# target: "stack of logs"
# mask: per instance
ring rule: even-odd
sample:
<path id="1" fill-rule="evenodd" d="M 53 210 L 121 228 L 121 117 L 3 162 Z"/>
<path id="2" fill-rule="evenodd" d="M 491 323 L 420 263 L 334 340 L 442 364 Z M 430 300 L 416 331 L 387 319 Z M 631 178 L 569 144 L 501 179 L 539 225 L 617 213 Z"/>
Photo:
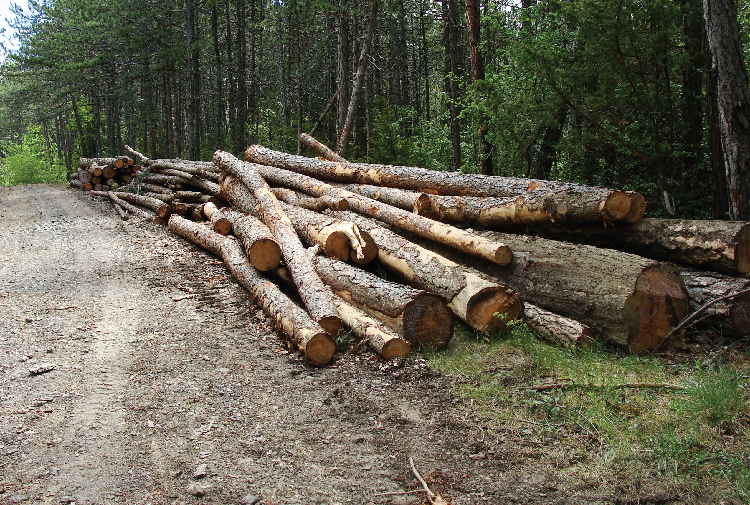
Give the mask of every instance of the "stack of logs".
<path id="1" fill-rule="evenodd" d="M 123 184 L 129 184 L 141 169 L 141 166 L 135 165 L 134 160 L 126 156 L 121 156 L 114 158 L 81 158 L 79 161 L 79 169 L 73 176 L 71 180 L 71 186 L 89 191 L 93 190 L 98 191 L 107 191 Z"/>
<path id="2" fill-rule="evenodd" d="M 570 346 L 589 346 L 596 338 L 635 353 L 660 351 L 676 341 L 685 326 L 696 325 L 727 337 L 750 335 L 750 282 L 743 278 L 750 268 L 748 222 L 642 219 L 647 202 L 639 193 L 558 182 L 433 171 L 419 168 L 346 162 L 307 134 L 299 138 L 320 157 L 312 158 L 285 154 L 256 145 L 247 148 L 244 161 L 218 150 L 212 162 L 152 160 L 129 148 L 147 171 L 118 191 L 92 192 L 110 199 L 123 218 L 130 212 L 168 224 L 169 229 L 222 258 L 234 277 L 245 287 L 279 329 L 316 365 L 328 364 L 335 352 L 333 337 L 345 326 L 385 358 L 405 355 L 413 347 L 444 348 L 452 336 L 454 316 L 482 334 L 497 331 L 522 318 L 536 334 Z M 399 282 L 381 278 L 386 270 Z M 102 160 L 81 160 L 97 167 Z"/>

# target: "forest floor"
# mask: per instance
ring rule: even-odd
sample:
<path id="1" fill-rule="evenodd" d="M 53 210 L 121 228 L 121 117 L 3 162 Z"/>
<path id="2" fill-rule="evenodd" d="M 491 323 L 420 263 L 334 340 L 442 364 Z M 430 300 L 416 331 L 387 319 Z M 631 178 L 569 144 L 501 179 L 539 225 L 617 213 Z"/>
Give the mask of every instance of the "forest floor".
<path id="1" fill-rule="evenodd" d="M 673 476 L 619 468 L 611 474 L 582 478 L 590 458 L 570 449 L 563 437 L 539 436 L 531 420 L 525 430 L 499 427 L 457 392 L 461 377 L 441 373 L 419 354 L 393 363 L 378 362 L 368 353 L 339 354 L 328 368 L 311 368 L 279 339 L 260 311 L 217 260 L 160 227 L 137 220 L 122 222 L 108 204 L 58 184 L 0 188 L 0 387 L 0 504 L 93 504 L 420 504 L 426 498 L 410 467 L 410 457 L 430 488 L 456 504 L 714 503 L 714 492 Z M 596 457 L 602 447 L 596 441 L 583 450 Z"/>

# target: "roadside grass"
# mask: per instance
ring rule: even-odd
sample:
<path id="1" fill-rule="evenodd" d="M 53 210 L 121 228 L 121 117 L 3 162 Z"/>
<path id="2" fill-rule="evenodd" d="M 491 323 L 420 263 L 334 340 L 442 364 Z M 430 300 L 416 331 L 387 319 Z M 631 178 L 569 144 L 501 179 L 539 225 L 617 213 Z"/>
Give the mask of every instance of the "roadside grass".
<path id="1" fill-rule="evenodd" d="M 644 479 L 670 487 L 673 483 L 711 501 L 729 500 L 750 504 L 750 369 L 747 351 L 718 365 L 704 366 L 698 356 L 626 356 L 602 347 L 574 350 L 551 345 L 540 340 L 521 323 L 505 333 L 488 338 L 459 324 L 449 347 L 443 351 L 426 353 L 431 366 L 456 378 L 456 390 L 486 421 L 490 429 L 539 438 L 551 437 L 568 448 L 571 454 L 586 448 L 583 457 L 569 458 L 568 466 L 576 466 L 575 475 L 586 474 L 589 482 L 628 478 L 639 483 Z M 558 468 L 560 458 L 551 456 Z"/>

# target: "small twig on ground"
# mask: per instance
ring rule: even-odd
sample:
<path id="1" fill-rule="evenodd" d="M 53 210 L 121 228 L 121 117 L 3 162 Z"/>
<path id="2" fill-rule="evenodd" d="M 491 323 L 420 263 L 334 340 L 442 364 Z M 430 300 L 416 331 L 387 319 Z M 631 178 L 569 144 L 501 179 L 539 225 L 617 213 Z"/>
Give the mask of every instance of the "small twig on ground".
<path id="1" fill-rule="evenodd" d="M 443 497 L 432 492 L 429 488 L 427 484 L 421 476 L 417 470 L 414 464 L 413 458 L 410 456 L 409 460 L 412 472 L 418 480 L 423 487 L 427 495 L 428 500 L 431 505 L 451 505 Z"/>
<path id="2" fill-rule="evenodd" d="M 421 489 L 417 489 L 419 490 L 407 491 L 401 491 L 389 492 L 377 493 L 371 496 L 388 496 L 403 495 L 419 493 L 425 492 L 425 490 Z"/>
<path id="3" fill-rule="evenodd" d="M 728 300 L 744 294 L 750 293 L 750 288 L 748 288 L 713 299 L 708 302 L 686 317 L 664 337 L 663 342 L 667 343 L 673 335 L 697 321 L 695 320 L 711 306 L 722 301 Z"/>
<path id="4" fill-rule="evenodd" d="M 517 388 L 521 390 L 528 390 L 540 392 L 558 389 L 572 389 L 576 388 L 585 389 L 622 389 L 626 388 L 637 389 L 665 389 L 669 390 L 682 391 L 688 388 L 678 385 L 666 383 L 628 383 L 613 385 L 590 384 L 568 383 L 554 383 L 535 386 Z"/>

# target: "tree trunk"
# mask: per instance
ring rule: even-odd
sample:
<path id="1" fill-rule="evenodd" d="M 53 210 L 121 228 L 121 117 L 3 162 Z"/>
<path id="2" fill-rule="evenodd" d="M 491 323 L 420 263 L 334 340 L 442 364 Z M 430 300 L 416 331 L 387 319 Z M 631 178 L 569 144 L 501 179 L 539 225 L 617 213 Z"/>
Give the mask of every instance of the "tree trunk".
<path id="1" fill-rule="evenodd" d="M 680 270 L 690 299 L 690 313 L 694 312 L 712 300 L 750 288 L 750 280 L 742 278 L 734 278 L 711 272 L 702 272 L 684 268 Z M 712 328 L 721 333 L 727 333 L 734 337 L 744 337 L 750 335 L 750 292 L 735 298 L 714 304 L 704 312 L 699 324 L 704 327 Z"/>
<path id="2" fill-rule="evenodd" d="M 316 177 L 344 182 L 365 183 L 413 190 L 423 192 L 448 195 L 504 197 L 509 196 L 521 196 L 529 194 L 558 193 L 563 200 L 569 192 L 574 199 L 580 194 L 599 195 L 599 201 L 590 211 L 599 213 L 606 220 L 617 220 L 626 218 L 631 209 L 631 197 L 627 193 L 608 189 L 562 182 L 506 177 L 488 177 L 482 175 L 435 171 L 421 168 L 358 163 L 336 163 L 277 152 L 254 144 L 246 150 L 246 158 L 252 162 L 286 169 Z"/>
<path id="3" fill-rule="evenodd" d="M 465 0 L 467 24 L 470 48 L 470 60 L 472 71 L 472 77 L 475 87 L 479 81 L 484 81 L 485 77 L 485 73 L 483 56 L 480 50 L 481 41 L 479 0 Z M 478 163 L 480 174 L 485 175 L 494 175 L 492 156 L 492 148 L 489 142 L 486 138 L 487 131 L 483 114 L 480 109 L 478 121 L 478 142 L 479 146 L 478 159 Z M 475 97 L 479 91 L 475 89 Z"/>
<path id="4" fill-rule="evenodd" d="M 368 272 L 342 262 L 323 257 L 315 257 L 314 262 L 316 270 L 323 281 L 332 288 L 335 293 L 349 303 L 371 315 L 404 336 L 412 345 L 439 350 L 447 345 L 453 334 L 453 315 L 444 298 L 428 292 L 385 280 Z"/>
<path id="5" fill-rule="evenodd" d="M 250 190 L 255 199 L 255 213 L 260 214 L 280 245 L 284 260 L 291 273 L 303 302 L 313 318 L 317 322 L 332 335 L 336 335 L 343 325 L 337 314 L 330 290 L 319 279 L 289 219 L 281 209 L 278 202 L 258 173 L 248 164 L 240 161 L 229 153 L 218 151 L 214 155 L 214 163 L 224 172 L 239 178 Z"/>
<path id="6" fill-rule="evenodd" d="M 309 134 L 305 133 L 300 133 L 299 138 L 300 142 L 305 146 L 309 148 L 317 155 L 328 161 L 341 162 L 346 162 L 347 160 L 340 156 L 328 147 L 318 141 Z"/>
<path id="7" fill-rule="evenodd" d="M 705 24 L 712 65 L 717 74 L 718 84 L 717 100 L 729 200 L 730 220 L 750 220 L 750 93 L 748 89 L 748 78 L 744 62 L 737 17 L 735 0 L 703 0 Z"/>
<path id="8" fill-rule="evenodd" d="M 275 184 L 294 188 L 315 195 L 328 195 L 347 199 L 351 209 L 359 213 L 387 222 L 404 230 L 457 249 L 477 257 L 483 258 L 500 265 L 506 265 L 511 261 L 512 252 L 506 245 L 488 240 L 475 234 L 427 218 L 330 185 L 307 176 L 284 170 L 261 165 L 249 164 L 262 176 Z"/>
<path id="9" fill-rule="evenodd" d="M 631 225 L 604 228 L 599 226 L 564 227 L 555 225 L 535 227 L 530 230 L 531 234 L 540 236 L 545 238 L 614 249 L 654 259 L 695 266 L 699 268 L 719 271 L 732 275 L 742 275 L 750 272 L 750 223 L 730 221 L 664 219 L 657 218 L 648 218 Z"/>
<path id="10" fill-rule="evenodd" d="M 506 328 L 506 323 L 521 317 L 522 303 L 517 293 L 509 287 L 499 282 L 486 280 L 474 270 L 460 265 L 407 240 L 392 232 L 376 221 L 364 217 L 352 212 L 331 212 L 334 217 L 353 222 L 361 229 L 370 234 L 378 247 L 378 257 L 383 264 L 405 279 L 407 283 L 445 298 L 454 314 L 478 331 L 488 334 Z"/>
<path id="11" fill-rule="evenodd" d="M 335 345 L 330 336 L 299 307 L 290 300 L 276 285 L 259 275 L 249 262 L 237 240 L 231 237 L 225 237 L 210 230 L 204 226 L 174 215 L 169 222 L 170 230 L 222 258 L 229 271 L 238 282 L 249 291 L 255 302 L 259 304 L 265 313 L 274 323 L 277 330 L 285 334 L 308 358 L 313 365 L 324 365 L 330 362 L 335 352 Z"/>
<path id="12" fill-rule="evenodd" d="M 542 308 L 591 326 L 599 336 L 620 347 L 639 353 L 659 349 L 666 335 L 686 316 L 688 309 L 688 295 L 678 269 L 674 265 L 657 262 L 622 252 L 531 237 L 485 231 L 479 233 L 494 240 L 505 240 L 516 252 L 512 264 L 500 269 L 488 262 L 474 262 L 474 268 L 516 289 L 524 300 Z M 467 260 L 466 255 L 457 255 L 454 251 L 438 247 L 437 252 L 459 262 Z"/>
<path id="13" fill-rule="evenodd" d="M 200 139 L 199 124 L 200 109 L 199 105 L 200 87 L 199 51 L 197 38 L 196 9 L 195 0 L 186 0 L 186 25 L 185 23 L 187 58 L 187 85 L 188 89 L 187 96 L 187 128 L 188 146 L 187 157 L 191 160 L 196 160 L 200 158 Z"/>
<path id="14" fill-rule="evenodd" d="M 460 21 L 458 0 L 444 0 L 443 5 L 443 18 L 444 24 L 443 41 L 445 49 L 445 90 L 447 97 L 447 105 L 449 114 L 448 122 L 451 144 L 451 162 L 449 166 L 449 171 L 458 172 L 461 168 L 461 146 L 459 116 L 460 110 L 459 83 L 461 74 L 459 63 L 459 45 L 458 38 L 460 32 L 459 28 Z"/>
<path id="15" fill-rule="evenodd" d="M 540 308 L 529 303 L 524 303 L 524 321 L 531 330 L 545 339 L 549 341 L 570 347 L 583 348 L 590 348 L 594 342 L 594 333 L 589 327 L 575 320 L 567 318 Z"/>

